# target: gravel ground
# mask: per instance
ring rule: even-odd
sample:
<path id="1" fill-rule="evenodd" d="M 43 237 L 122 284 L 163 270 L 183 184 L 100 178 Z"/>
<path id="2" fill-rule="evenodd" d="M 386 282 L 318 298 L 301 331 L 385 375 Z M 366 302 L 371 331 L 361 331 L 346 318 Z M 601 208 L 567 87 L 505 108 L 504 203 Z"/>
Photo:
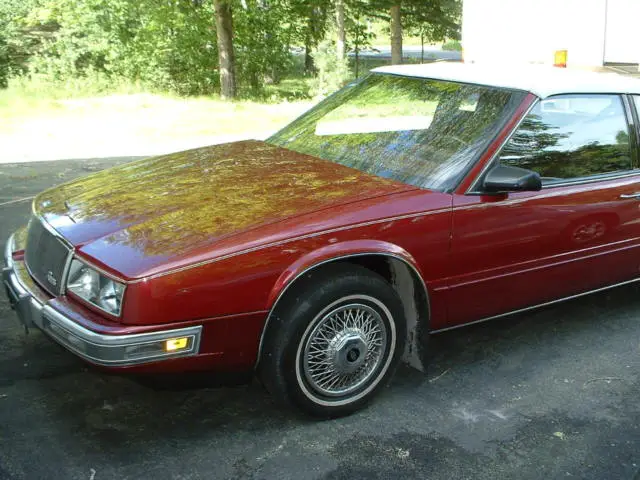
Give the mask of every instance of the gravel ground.
<path id="1" fill-rule="evenodd" d="M 4 298 L 0 299 L 0 478 L 28 479 L 53 478 L 101 480 L 137 478 L 330 479 L 387 478 L 470 479 L 640 479 L 640 320 L 640 287 L 631 285 L 541 310 L 434 336 L 431 342 L 429 371 L 425 374 L 403 367 L 392 384 L 369 409 L 343 419 L 318 423 L 277 407 L 259 385 L 181 390 L 153 390 L 125 378 L 98 373 L 35 331 L 26 336 Z M 0 231 L 4 237 L 25 221 L 29 212 L 29 197 L 48 186 L 130 158 L 0 165 Z"/>

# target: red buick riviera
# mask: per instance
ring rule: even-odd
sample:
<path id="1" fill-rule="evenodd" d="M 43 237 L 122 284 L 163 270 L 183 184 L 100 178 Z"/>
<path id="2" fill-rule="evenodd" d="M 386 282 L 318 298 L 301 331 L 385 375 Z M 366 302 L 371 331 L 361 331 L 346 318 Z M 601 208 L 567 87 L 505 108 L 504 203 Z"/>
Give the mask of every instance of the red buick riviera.
<path id="1" fill-rule="evenodd" d="M 640 198 L 639 143 L 640 81 L 618 76 L 538 67 L 504 69 L 458 64 L 433 64 L 382 68 L 333 95 L 265 141 L 245 141 L 197 149 L 129 163 L 48 190 L 36 196 L 28 226 L 14 234 L 7 243 L 2 281 L 23 324 L 36 327 L 85 361 L 114 371 L 136 373 L 254 371 L 274 396 L 314 415 L 338 416 L 361 408 L 387 383 L 400 359 L 421 369 L 429 334 L 639 280 Z"/>

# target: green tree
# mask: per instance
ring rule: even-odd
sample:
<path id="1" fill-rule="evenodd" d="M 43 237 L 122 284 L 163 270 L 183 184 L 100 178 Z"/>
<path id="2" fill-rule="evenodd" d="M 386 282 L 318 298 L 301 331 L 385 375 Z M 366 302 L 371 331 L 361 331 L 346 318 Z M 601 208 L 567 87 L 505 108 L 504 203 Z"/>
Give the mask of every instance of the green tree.
<path id="1" fill-rule="evenodd" d="M 391 64 L 398 64 L 402 63 L 403 52 L 402 43 L 402 17 L 400 0 L 397 0 L 391 4 L 389 11 L 390 13 L 390 33 L 391 55 Z"/>
<path id="2" fill-rule="evenodd" d="M 41 0 L 38 6 L 29 13 L 30 29 L 39 25 L 49 25 L 52 34 L 42 42 L 42 47 L 33 52 L 29 61 L 30 73 L 45 76 L 53 80 L 62 80 L 96 74 L 112 77 L 122 77 L 158 88 L 187 94 L 212 92 L 219 85 L 214 73 L 217 67 L 215 31 L 212 25 L 213 5 L 185 0 L 167 2 L 156 0 L 142 0 L 135 2 L 128 0 Z"/>
<path id="3" fill-rule="evenodd" d="M 227 0 L 214 0 L 215 15 L 217 39 L 221 93 L 222 98 L 233 99 L 236 95 L 235 55 L 233 42 L 234 38 L 233 19 L 233 13 L 231 1 Z"/>
<path id="4" fill-rule="evenodd" d="M 43 39 L 50 34 L 51 26 L 39 22 L 35 25 L 28 18 L 37 4 L 36 0 L 0 0 L 0 88 L 6 88 L 10 77 L 24 73 L 28 65 L 28 60 L 33 52 L 41 45 Z"/>
<path id="5" fill-rule="evenodd" d="M 336 57 L 338 62 L 343 61 L 346 57 L 347 52 L 346 49 L 346 37 L 345 14 L 346 7 L 345 6 L 345 0 L 335 0 L 336 24 Z"/>
<path id="6" fill-rule="evenodd" d="M 425 43 L 444 41 L 446 39 L 460 40 L 461 0 L 441 0 L 434 2 L 413 2 L 409 4 L 405 16 L 405 28 L 408 33 L 419 36 L 421 40 L 421 61 L 424 62 L 424 47 Z"/>
<path id="7" fill-rule="evenodd" d="M 278 83 L 287 70 L 292 67 L 292 55 L 290 50 L 296 34 L 292 9 L 289 2 L 273 0 L 269 2 L 257 0 L 245 0 L 237 11 L 236 20 L 236 40 L 238 60 L 238 68 L 243 81 L 249 85 L 254 92 L 259 91 L 262 86 L 267 83 Z"/>
<path id="8" fill-rule="evenodd" d="M 392 56 L 392 63 L 402 63 L 402 41 L 403 31 L 409 31 L 420 34 L 423 38 L 431 41 L 442 40 L 446 38 L 459 38 L 459 22 L 461 15 L 461 0 L 370 0 L 371 15 L 389 21 L 390 40 Z"/>
<path id="9" fill-rule="evenodd" d="M 304 51 L 305 59 L 304 64 L 306 73 L 311 74 L 315 73 L 315 67 L 312 54 L 313 49 L 317 47 L 320 41 L 324 38 L 328 28 L 328 21 L 332 7 L 331 0 L 319 0 L 312 2 L 305 0 L 290 0 L 292 16 L 292 21 L 294 22 L 295 34 L 296 39 L 304 46 Z"/>
<path id="10" fill-rule="evenodd" d="M 54 82 L 80 78 L 97 79 L 107 89 L 119 78 L 142 83 L 149 87 L 186 94 L 204 94 L 219 92 L 230 99 L 242 88 L 255 94 L 267 83 L 279 81 L 293 66 L 292 46 L 305 46 L 305 71 L 340 83 L 350 75 L 345 53 L 352 48 L 356 53 L 370 42 L 369 19 L 390 19 L 394 10 L 394 59 L 401 58 L 402 30 L 419 31 L 425 38 L 456 37 L 460 0 L 319 0 L 312 2 L 302 0 L 0 0 L 0 86 L 6 86 L 9 77 L 28 74 L 43 77 Z M 320 60 L 322 72 L 317 64 L 325 52 L 333 52 L 335 60 Z"/>
<path id="11" fill-rule="evenodd" d="M 371 18 L 371 5 L 369 0 L 346 0 L 346 16 L 345 20 L 346 26 L 346 33 L 347 49 L 354 51 L 354 62 L 355 78 L 359 77 L 359 54 L 362 49 L 371 46 L 371 42 L 373 38 L 373 33 L 369 30 L 368 25 Z"/>

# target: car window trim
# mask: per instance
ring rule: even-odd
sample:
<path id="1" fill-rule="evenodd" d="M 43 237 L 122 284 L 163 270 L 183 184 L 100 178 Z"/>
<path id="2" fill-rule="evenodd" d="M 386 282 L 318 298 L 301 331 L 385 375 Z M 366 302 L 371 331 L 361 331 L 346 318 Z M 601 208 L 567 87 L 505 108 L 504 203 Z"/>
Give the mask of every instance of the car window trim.
<path id="1" fill-rule="evenodd" d="M 464 195 L 478 195 L 485 194 L 487 193 L 475 189 L 476 187 L 488 172 L 494 165 L 502 150 L 512 137 L 521 125 L 524 120 L 534 108 L 541 100 L 538 96 L 533 102 L 532 102 L 513 128 L 503 140 L 492 156 L 479 173 L 475 179 L 468 188 Z"/>
<path id="2" fill-rule="evenodd" d="M 476 164 L 480 161 L 484 153 L 497 139 L 503 130 L 508 124 L 511 117 L 507 116 L 500 124 L 496 126 L 496 131 L 489 141 L 485 142 L 485 149 L 481 150 L 474 162 L 469 162 L 461 172 L 458 181 L 446 189 L 442 190 L 442 193 L 446 193 L 453 194 L 464 181 L 473 169 Z M 496 89 L 506 91 L 512 94 L 518 94 L 525 93 L 519 104 L 515 106 L 511 115 L 513 116 L 517 111 L 522 103 L 532 94 L 521 90 L 512 89 L 508 89 L 500 87 L 496 87 Z M 529 112 L 533 104 L 535 104 L 538 99 L 536 96 L 536 99 L 520 119 L 517 125 L 519 126 L 521 122 Z M 500 150 L 504 144 L 501 144 L 499 148 Z M 493 161 L 493 155 L 491 159 L 489 162 Z M 474 84 L 465 84 L 468 85 L 476 85 Z M 509 137 L 513 133 L 509 133 Z M 485 85 L 479 85 L 483 87 Z"/>
<path id="3" fill-rule="evenodd" d="M 608 181 L 640 175 L 640 169 L 634 167 L 634 169 L 610 173 L 599 174 L 587 177 L 579 177 L 574 180 L 570 180 L 553 183 L 543 184 L 542 186 L 542 190 L 553 188 L 578 185 Z"/>
<path id="4" fill-rule="evenodd" d="M 625 94 L 624 96 L 627 106 L 629 115 L 631 120 L 630 131 L 632 132 L 635 142 L 634 146 L 635 160 L 635 167 L 640 168 L 640 122 L 639 118 L 640 113 L 638 111 L 634 97 L 638 97 L 640 100 L 640 95 L 632 94 Z"/>
<path id="5" fill-rule="evenodd" d="M 637 148 L 634 144 L 640 134 L 637 131 L 636 126 L 630 127 L 629 124 L 630 119 L 628 115 L 626 94 L 616 93 L 589 93 L 582 92 L 578 93 L 564 93 L 547 97 L 545 99 L 561 96 L 570 95 L 613 95 L 619 97 L 622 104 L 629 134 L 629 144 L 631 156 L 631 169 L 622 171 L 601 174 L 567 180 L 554 183 L 542 184 L 542 191 L 546 189 L 607 181 L 639 175 L 640 173 L 636 159 Z M 538 103 L 544 99 L 537 97 L 523 116 L 502 143 L 471 185 L 467 190 L 464 195 L 487 195 L 487 193 L 476 188 L 491 168 L 494 167 L 503 149 L 518 129 L 524 120 Z M 632 122 L 634 117 L 630 117 Z"/>

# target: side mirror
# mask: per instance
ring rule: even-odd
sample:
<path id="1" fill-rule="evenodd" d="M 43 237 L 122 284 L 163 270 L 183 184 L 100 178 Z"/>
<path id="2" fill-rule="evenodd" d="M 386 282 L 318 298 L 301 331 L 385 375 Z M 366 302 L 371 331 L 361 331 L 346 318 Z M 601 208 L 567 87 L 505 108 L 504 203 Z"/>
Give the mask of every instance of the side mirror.
<path id="1" fill-rule="evenodd" d="M 542 187 L 542 182 L 538 173 L 521 168 L 503 165 L 499 165 L 488 172 L 484 179 L 482 186 L 484 192 L 491 193 L 499 193 L 523 191 L 539 191 Z"/>

